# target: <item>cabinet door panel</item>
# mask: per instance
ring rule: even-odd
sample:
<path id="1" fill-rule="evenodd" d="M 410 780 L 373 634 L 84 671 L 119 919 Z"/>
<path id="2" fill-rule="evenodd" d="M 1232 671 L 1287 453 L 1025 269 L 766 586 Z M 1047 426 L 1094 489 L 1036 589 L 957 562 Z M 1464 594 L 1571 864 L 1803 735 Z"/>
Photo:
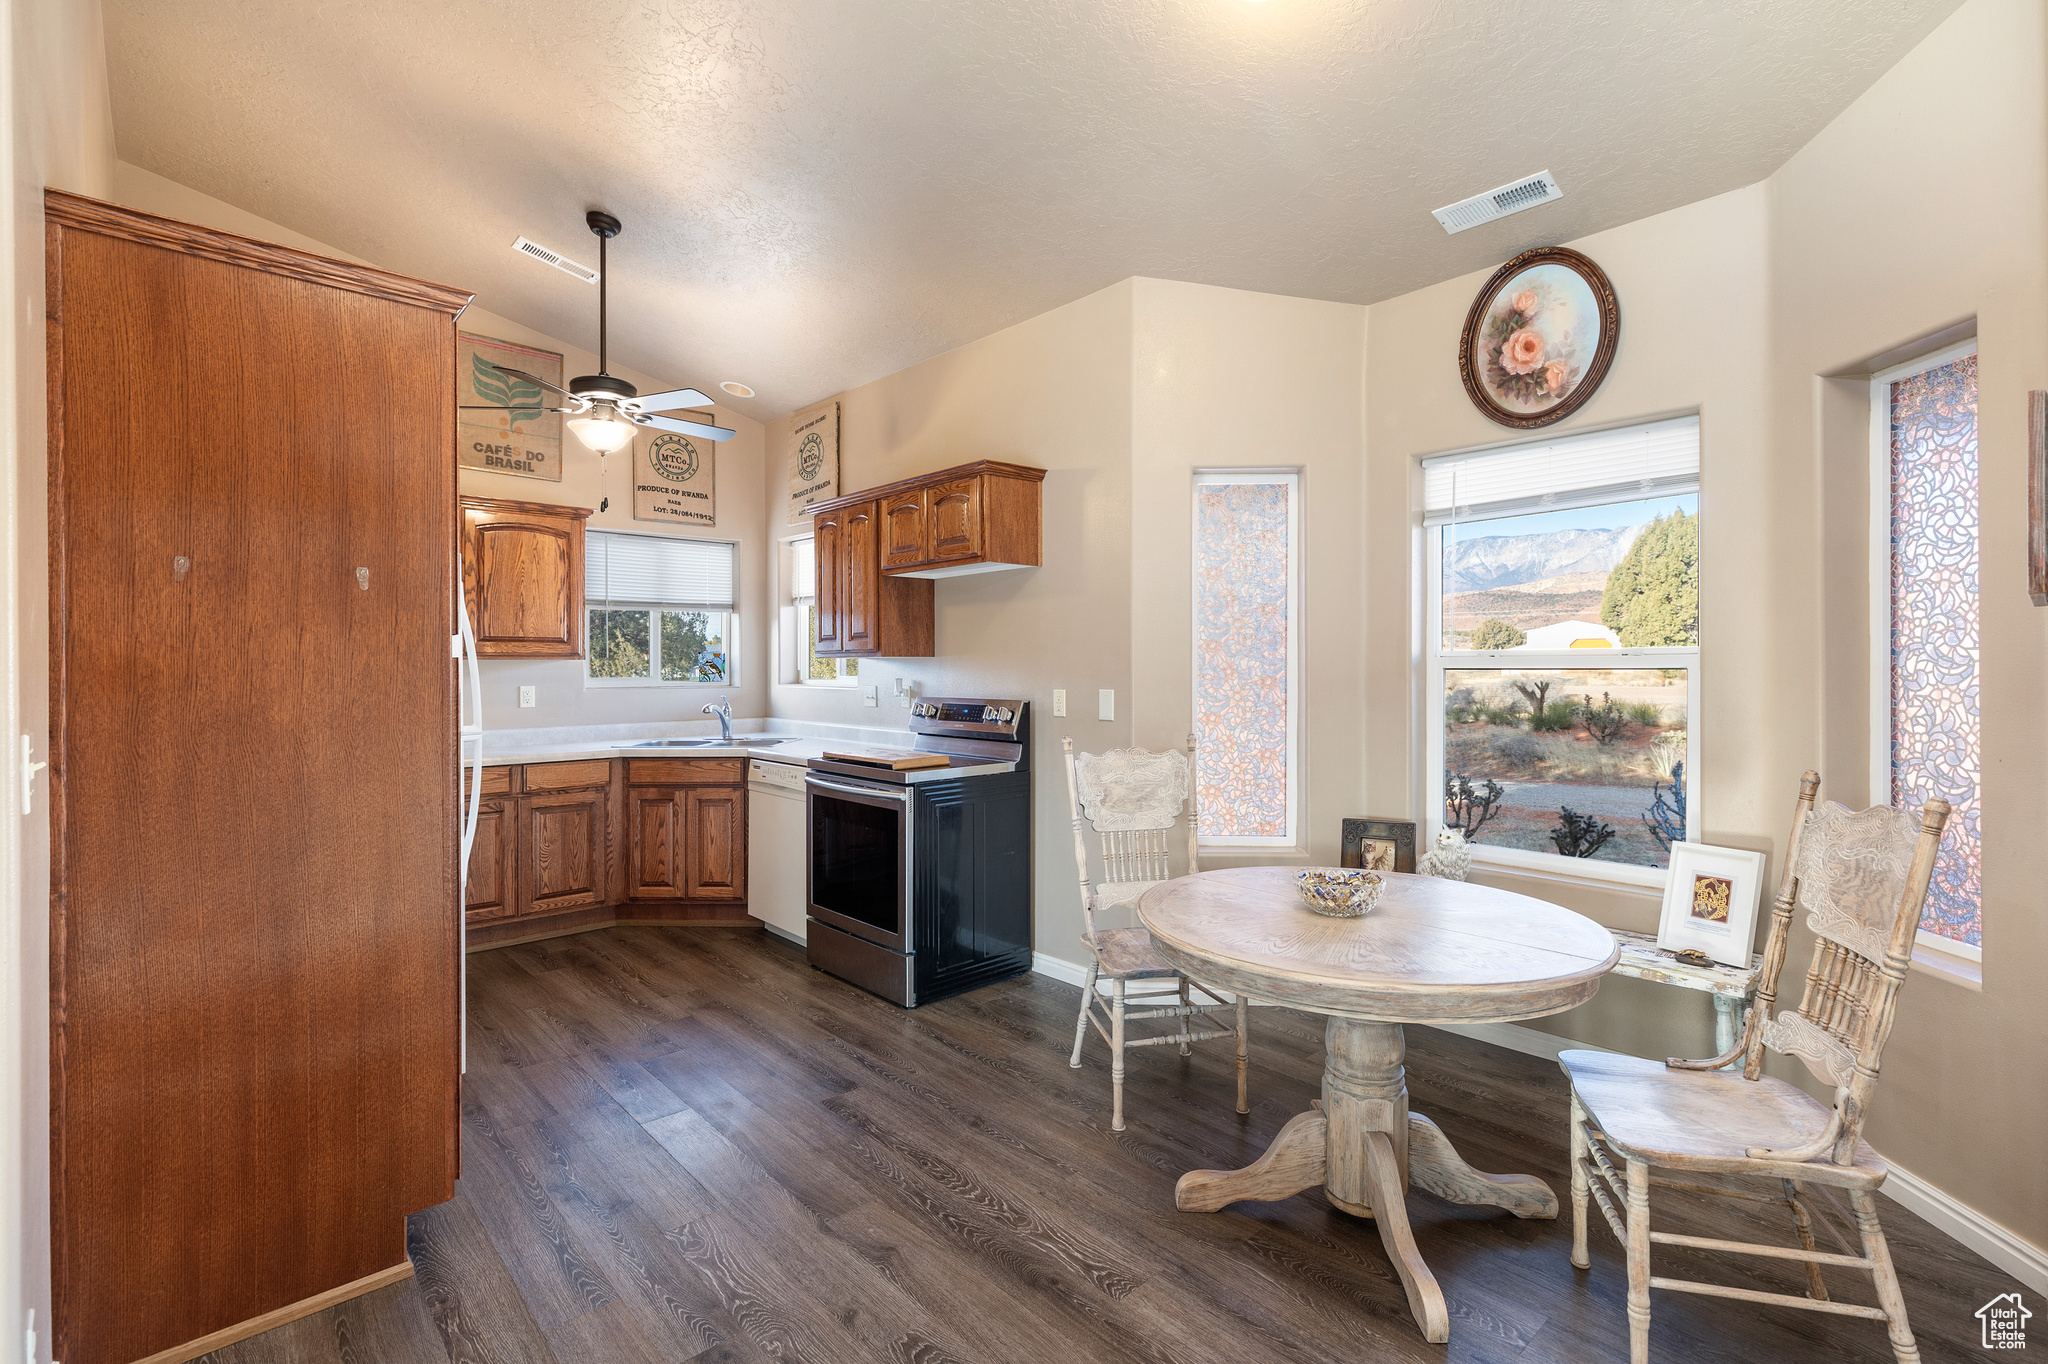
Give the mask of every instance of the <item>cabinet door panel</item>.
<path id="1" fill-rule="evenodd" d="M 817 634 L 816 651 L 821 654 L 836 654 L 843 648 L 844 546 L 844 515 L 840 512 L 819 513 L 814 522 L 814 542 L 816 578 L 814 606 Z"/>
<path id="2" fill-rule="evenodd" d="M 889 497 L 882 505 L 883 530 L 882 561 L 885 570 L 911 567 L 926 561 L 928 539 L 926 493 L 919 489 Z"/>
<path id="3" fill-rule="evenodd" d="M 679 790 L 666 788 L 628 788 L 627 815 L 629 826 L 627 897 L 633 899 L 679 899 L 684 897 L 684 846 L 683 795 Z"/>
<path id="4" fill-rule="evenodd" d="M 847 509 L 843 533 L 844 582 L 842 616 L 843 623 L 842 649 L 849 654 L 875 654 L 879 652 L 878 627 L 881 587 L 876 503 Z"/>
<path id="5" fill-rule="evenodd" d="M 933 561 L 980 558 L 982 554 L 983 533 L 982 482 L 980 476 L 934 484 L 925 493 L 929 508 L 928 556 Z"/>
<path id="6" fill-rule="evenodd" d="M 684 793 L 686 893 L 690 899 L 745 900 L 744 870 L 745 788 L 726 788 L 693 788 Z"/>
<path id="7" fill-rule="evenodd" d="M 580 658 L 585 655 L 583 546 L 586 509 L 468 497 L 462 499 L 464 584 L 480 657 L 537 657 Z"/>
<path id="8" fill-rule="evenodd" d="M 520 828 L 521 899 L 518 913 L 526 915 L 606 904 L 605 875 L 608 838 L 608 792 L 599 790 L 527 797 L 520 800 Z"/>
<path id="9" fill-rule="evenodd" d="M 466 919 L 473 922 L 510 916 L 516 912 L 515 892 L 517 860 L 517 838 L 516 821 L 510 800 L 485 800 L 480 803 L 465 892 Z"/>

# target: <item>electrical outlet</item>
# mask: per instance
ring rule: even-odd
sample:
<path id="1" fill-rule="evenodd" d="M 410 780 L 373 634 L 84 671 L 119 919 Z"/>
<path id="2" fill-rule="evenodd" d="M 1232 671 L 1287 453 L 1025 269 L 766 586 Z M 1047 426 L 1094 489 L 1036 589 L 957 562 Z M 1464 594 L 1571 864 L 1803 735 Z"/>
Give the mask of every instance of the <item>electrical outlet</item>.
<path id="1" fill-rule="evenodd" d="M 1115 693 L 1113 689 L 1104 689 L 1099 691 L 1098 698 L 1099 719 L 1105 721 L 1113 721 L 1115 717 Z"/>
<path id="2" fill-rule="evenodd" d="M 536 687 L 532 685 L 521 685 L 519 689 L 519 708 L 534 708 L 536 704 Z"/>
<path id="3" fill-rule="evenodd" d="M 1054 689 L 1052 693 L 1052 714 L 1056 717 L 1065 717 L 1067 713 L 1067 694 L 1065 689 Z"/>

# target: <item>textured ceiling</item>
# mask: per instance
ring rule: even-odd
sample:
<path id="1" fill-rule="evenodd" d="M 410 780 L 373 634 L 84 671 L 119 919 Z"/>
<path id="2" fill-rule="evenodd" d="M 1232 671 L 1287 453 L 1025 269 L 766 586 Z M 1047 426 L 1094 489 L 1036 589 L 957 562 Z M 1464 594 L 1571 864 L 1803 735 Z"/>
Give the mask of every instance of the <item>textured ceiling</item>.
<path id="1" fill-rule="evenodd" d="M 624 364 L 681 383 L 749 382 L 760 397 L 734 406 L 763 419 L 897 369 L 1135 274 L 1364 303 L 1762 179 L 1958 5 L 1959 0 L 1557 0 L 1538 6 L 1464 0 L 365 0 L 103 0 L 120 157 L 383 266 L 476 290 L 484 306 L 568 341 L 595 346 L 596 290 L 508 250 L 520 233 L 594 265 L 583 209 L 601 205 L 625 220 L 612 254 L 612 350 Z M 1448 238 L 1428 211 L 1547 166 L 1566 192 L 1563 201 Z"/>

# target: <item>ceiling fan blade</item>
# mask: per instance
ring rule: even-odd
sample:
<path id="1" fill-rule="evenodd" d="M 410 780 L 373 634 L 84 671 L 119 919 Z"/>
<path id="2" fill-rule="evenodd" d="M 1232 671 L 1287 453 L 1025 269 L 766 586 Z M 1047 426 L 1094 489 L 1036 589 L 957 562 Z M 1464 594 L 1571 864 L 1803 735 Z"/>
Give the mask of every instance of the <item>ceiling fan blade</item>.
<path id="1" fill-rule="evenodd" d="M 733 429 L 635 412 L 627 414 L 635 424 L 680 434 L 690 435 L 713 441 L 729 440 L 735 433 Z"/>
<path id="2" fill-rule="evenodd" d="M 501 405 L 459 405 L 458 410 L 522 411 L 533 410 L 554 413 L 573 413 L 582 410 L 576 408 L 552 407 L 536 409 Z"/>
<path id="3" fill-rule="evenodd" d="M 627 411 L 658 412 L 680 408 L 710 406 L 714 400 L 695 388 L 682 388 L 625 400 L 619 405 Z"/>
<path id="4" fill-rule="evenodd" d="M 526 372 L 494 364 L 488 361 L 480 362 L 504 374 L 529 382 L 567 398 L 576 399 L 576 395 L 557 385 Z"/>

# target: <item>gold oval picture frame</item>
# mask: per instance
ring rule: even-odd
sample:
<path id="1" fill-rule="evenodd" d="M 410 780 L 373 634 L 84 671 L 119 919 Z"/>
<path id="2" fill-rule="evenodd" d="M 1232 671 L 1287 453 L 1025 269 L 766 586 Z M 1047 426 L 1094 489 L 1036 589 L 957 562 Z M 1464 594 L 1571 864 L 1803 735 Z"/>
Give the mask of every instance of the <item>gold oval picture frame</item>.
<path id="1" fill-rule="evenodd" d="M 1467 315 L 1460 342 L 1459 365 L 1464 386 L 1475 405 L 1496 424 L 1523 429 L 1545 426 L 1565 419 L 1591 399 L 1606 376 L 1619 342 L 1619 308 L 1611 282 L 1595 262 L 1573 249 L 1552 246 L 1525 251 L 1503 264 L 1480 291 Z"/>

